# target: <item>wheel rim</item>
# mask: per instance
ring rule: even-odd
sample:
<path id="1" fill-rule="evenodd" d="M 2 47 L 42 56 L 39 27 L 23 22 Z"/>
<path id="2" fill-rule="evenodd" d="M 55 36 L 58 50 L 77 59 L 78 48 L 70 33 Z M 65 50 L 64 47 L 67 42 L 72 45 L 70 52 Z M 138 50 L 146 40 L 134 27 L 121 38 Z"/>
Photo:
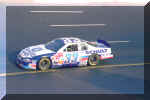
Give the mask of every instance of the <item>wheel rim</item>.
<path id="1" fill-rule="evenodd" d="M 94 62 L 98 61 L 97 60 L 97 57 L 95 55 L 92 60 Z"/>
<path id="2" fill-rule="evenodd" d="M 45 70 L 49 68 L 50 64 L 50 61 L 48 59 L 44 59 L 40 61 L 39 66 L 41 70 Z"/>
<path id="3" fill-rule="evenodd" d="M 48 62 L 49 61 L 45 60 L 41 62 L 41 66 L 43 67 L 47 66 Z"/>
<path id="4" fill-rule="evenodd" d="M 92 58 L 91 56 L 89 60 L 91 61 L 89 61 L 91 65 L 96 65 L 97 63 L 97 56 L 92 56 Z"/>

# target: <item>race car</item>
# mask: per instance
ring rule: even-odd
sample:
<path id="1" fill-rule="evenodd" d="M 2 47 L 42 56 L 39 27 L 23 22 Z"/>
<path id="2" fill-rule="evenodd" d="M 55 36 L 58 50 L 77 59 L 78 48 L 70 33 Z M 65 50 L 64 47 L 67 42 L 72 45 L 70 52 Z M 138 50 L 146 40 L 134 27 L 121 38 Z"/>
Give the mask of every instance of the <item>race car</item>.
<path id="1" fill-rule="evenodd" d="M 17 56 L 17 64 L 22 68 L 27 69 L 40 70 L 44 71 L 49 69 L 52 68 L 68 67 L 79 66 L 93 66 L 97 65 L 100 60 L 109 59 L 113 58 L 114 57 L 112 53 L 110 45 L 105 41 L 103 40 L 98 40 L 93 42 L 84 40 L 79 38 L 71 37 L 63 37 L 61 38 L 57 38 L 45 44 L 41 44 L 33 46 L 28 47 L 20 51 L 20 52 Z"/>

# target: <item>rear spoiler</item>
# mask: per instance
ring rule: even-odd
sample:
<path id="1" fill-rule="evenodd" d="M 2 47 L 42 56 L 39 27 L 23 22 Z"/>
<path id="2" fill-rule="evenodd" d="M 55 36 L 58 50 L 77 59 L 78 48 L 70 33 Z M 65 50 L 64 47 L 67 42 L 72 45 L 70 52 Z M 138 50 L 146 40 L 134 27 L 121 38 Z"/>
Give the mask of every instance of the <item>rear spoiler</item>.
<path id="1" fill-rule="evenodd" d="M 104 40 L 97 40 L 98 43 L 101 43 L 108 47 L 111 47 L 110 44 L 107 44 L 109 43 Z"/>

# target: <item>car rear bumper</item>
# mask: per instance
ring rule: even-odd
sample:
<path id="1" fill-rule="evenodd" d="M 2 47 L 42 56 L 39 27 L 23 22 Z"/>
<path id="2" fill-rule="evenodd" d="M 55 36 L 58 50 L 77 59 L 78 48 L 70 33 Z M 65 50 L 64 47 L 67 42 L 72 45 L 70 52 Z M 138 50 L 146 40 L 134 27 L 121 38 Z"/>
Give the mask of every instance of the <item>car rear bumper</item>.
<path id="1" fill-rule="evenodd" d="M 109 59 L 113 59 L 114 57 L 114 55 L 112 54 L 104 54 L 106 55 L 102 55 L 100 56 L 100 60 Z"/>

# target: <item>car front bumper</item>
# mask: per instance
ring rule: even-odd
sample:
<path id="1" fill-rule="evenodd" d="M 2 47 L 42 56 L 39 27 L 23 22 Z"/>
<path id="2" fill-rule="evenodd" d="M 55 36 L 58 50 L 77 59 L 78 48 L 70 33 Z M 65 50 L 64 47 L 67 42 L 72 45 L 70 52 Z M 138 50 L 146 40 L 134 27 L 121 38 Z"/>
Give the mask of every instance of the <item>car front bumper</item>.
<path id="1" fill-rule="evenodd" d="M 29 62 L 24 62 L 21 58 L 17 57 L 16 62 L 18 66 L 24 69 L 31 69 L 35 70 L 36 68 L 36 64 L 35 64 L 31 62 L 27 63 Z"/>

